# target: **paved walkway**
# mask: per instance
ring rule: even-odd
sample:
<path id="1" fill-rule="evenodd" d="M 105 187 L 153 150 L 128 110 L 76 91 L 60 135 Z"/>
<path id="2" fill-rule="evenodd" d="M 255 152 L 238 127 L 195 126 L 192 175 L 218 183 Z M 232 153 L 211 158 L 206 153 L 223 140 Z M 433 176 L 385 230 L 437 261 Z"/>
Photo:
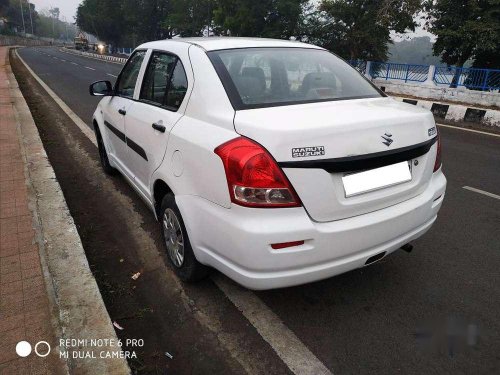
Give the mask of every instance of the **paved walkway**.
<path id="1" fill-rule="evenodd" d="M 58 354 L 53 350 L 45 359 L 35 354 L 35 345 L 40 341 L 46 341 L 53 347 L 58 346 L 51 324 L 48 296 L 40 262 L 39 249 L 35 241 L 35 232 L 33 226 L 33 217 L 28 204 L 27 180 L 25 174 L 25 167 L 22 156 L 15 115 L 9 88 L 9 78 L 8 49 L 0 46 L 0 339 L 0 374 L 51 374 L 60 373 Z M 27 341 L 32 347 L 31 354 L 22 359 L 16 352 L 16 344 L 21 341 Z M 46 344 L 39 344 L 38 350 L 41 355 L 48 351 Z"/>

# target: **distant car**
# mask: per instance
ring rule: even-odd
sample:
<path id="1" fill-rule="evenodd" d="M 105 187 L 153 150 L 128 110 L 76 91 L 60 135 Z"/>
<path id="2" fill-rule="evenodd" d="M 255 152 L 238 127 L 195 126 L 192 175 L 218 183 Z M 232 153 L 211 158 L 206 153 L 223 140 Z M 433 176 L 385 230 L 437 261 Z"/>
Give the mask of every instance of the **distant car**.
<path id="1" fill-rule="evenodd" d="M 161 224 L 168 259 L 178 276 L 185 281 L 198 280 L 206 274 L 208 266 L 215 268 L 246 287 L 253 289 L 266 289 L 290 286 L 327 278 L 375 262 L 424 234 L 434 223 L 445 194 L 446 180 L 441 170 L 440 143 L 432 112 L 390 99 L 344 61 L 322 48 L 297 42 L 262 39 L 213 37 L 160 41 L 143 44 L 135 50 L 124 67 L 114 87 L 107 80 L 91 84 L 90 94 L 104 97 L 98 106 L 93 119 L 103 169 L 107 174 L 119 170 L 152 210 Z"/>

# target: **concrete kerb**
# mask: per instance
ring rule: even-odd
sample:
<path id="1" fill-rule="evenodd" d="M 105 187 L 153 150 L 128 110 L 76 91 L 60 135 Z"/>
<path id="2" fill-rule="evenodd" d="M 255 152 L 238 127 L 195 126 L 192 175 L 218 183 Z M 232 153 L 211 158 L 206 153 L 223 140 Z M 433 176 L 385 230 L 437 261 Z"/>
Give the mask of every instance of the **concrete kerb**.
<path id="1" fill-rule="evenodd" d="M 127 62 L 127 58 L 122 58 L 114 56 L 104 55 L 74 50 L 64 47 L 60 49 L 63 52 L 76 55 L 87 57 L 94 59 L 103 60 L 119 64 L 123 64 Z"/>
<path id="2" fill-rule="evenodd" d="M 90 270 L 80 238 L 53 169 L 48 159 L 30 111 L 13 74 L 9 70 L 9 78 L 11 94 L 14 99 L 14 107 L 18 124 L 18 131 L 21 136 L 21 148 L 27 167 L 26 172 L 29 180 L 30 204 L 34 210 L 36 221 L 35 225 L 40 248 L 40 255 L 46 283 L 49 289 L 49 297 L 55 317 L 54 322 L 58 339 L 83 339 L 89 345 L 91 340 L 105 339 L 114 341 L 115 345 L 91 346 L 79 345 L 70 347 L 61 346 L 56 349 L 62 352 L 69 351 L 69 356 L 66 360 L 66 372 L 84 374 L 129 374 L 130 370 L 125 358 L 101 359 L 100 353 L 119 352 L 118 340 L 96 282 Z M 73 358 L 72 352 L 83 351 L 93 354 L 97 359 L 87 358 Z"/>
<path id="3" fill-rule="evenodd" d="M 464 122 L 474 123 L 490 127 L 496 130 L 500 130 L 500 110 L 492 109 L 486 109 L 458 104 L 446 103 L 436 101 L 413 98 L 407 98 L 403 96 L 393 96 L 394 99 L 401 101 L 406 101 L 417 106 L 431 110 L 435 115 L 437 120 L 441 119 L 457 123 Z"/>

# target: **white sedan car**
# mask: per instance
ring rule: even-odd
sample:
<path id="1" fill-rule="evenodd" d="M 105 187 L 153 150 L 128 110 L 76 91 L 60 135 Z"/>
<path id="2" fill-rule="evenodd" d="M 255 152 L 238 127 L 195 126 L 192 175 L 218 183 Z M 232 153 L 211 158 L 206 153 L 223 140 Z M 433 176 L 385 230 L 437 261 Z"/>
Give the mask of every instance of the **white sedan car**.
<path id="1" fill-rule="evenodd" d="M 211 266 L 250 289 L 267 289 L 296 285 L 326 278 L 373 263 L 400 248 L 411 249 L 410 242 L 424 234 L 435 221 L 445 194 L 446 180 L 441 170 L 440 143 L 433 117 L 429 111 L 389 98 L 344 61 L 320 47 L 292 41 L 242 38 L 195 38 L 149 42 L 137 48 L 124 67 L 114 87 L 107 81 L 96 82 L 89 88 L 92 95 L 103 96 L 93 117 L 102 165 L 106 173 L 120 171 L 155 214 L 161 225 L 168 257 L 177 275 L 185 281 L 200 280 Z"/>

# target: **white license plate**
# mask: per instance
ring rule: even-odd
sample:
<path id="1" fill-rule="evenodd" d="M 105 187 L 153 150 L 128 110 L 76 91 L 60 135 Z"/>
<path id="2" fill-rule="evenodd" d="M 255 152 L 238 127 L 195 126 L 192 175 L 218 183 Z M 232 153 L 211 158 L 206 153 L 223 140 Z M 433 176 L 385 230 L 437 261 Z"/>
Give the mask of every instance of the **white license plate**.
<path id="1" fill-rule="evenodd" d="M 373 191 L 410 181 L 412 178 L 409 162 L 405 161 L 403 162 L 366 171 L 346 175 L 342 177 L 345 192 L 345 196 L 348 197 Z"/>

